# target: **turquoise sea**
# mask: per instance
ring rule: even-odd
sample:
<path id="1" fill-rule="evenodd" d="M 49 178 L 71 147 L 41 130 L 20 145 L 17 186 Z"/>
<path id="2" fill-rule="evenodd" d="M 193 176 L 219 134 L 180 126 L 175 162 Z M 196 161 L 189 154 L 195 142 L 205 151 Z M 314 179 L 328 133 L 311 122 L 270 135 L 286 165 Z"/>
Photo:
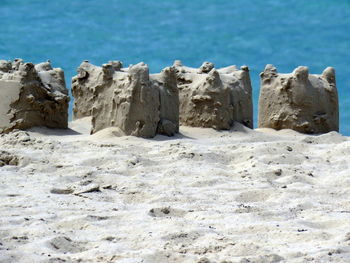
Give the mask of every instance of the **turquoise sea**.
<path id="1" fill-rule="evenodd" d="M 151 72 L 157 72 L 177 59 L 182 60 L 184 64 L 197 67 L 204 61 L 211 61 L 218 67 L 230 65 L 246 65 L 250 67 L 254 92 L 255 124 L 256 118 L 259 87 L 259 74 L 267 63 L 275 64 L 280 72 L 290 72 L 299 65 L 307 65 L 312 73 L 321 73 L 326 66 L 336 67 L 340 106 L 340 127 L 343 134 L 350 135 L 350 0 L 344 0 L 180 0 L 123 0 L 60 0 L 54 1 L 32 0 L 1 0 L 0 9 L 0 59 L 22 58 L 28 61 L 36 63 L 50 59 L 55 67 L 60 67 L 65 70 L 68 87 L 78 65 L 84 60 L 89 60 L 95 64 L 101 64 L 111 60 L 121 60 L 126 65 L 143 61 L 149 65 Z"/>

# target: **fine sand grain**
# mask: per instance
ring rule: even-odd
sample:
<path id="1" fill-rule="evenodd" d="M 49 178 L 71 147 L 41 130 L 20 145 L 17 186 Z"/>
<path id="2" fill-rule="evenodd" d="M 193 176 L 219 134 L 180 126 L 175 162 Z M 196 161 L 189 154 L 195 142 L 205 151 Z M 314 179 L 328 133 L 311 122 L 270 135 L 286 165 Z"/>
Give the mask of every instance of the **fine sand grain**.
<path id="1" fill-rule="evenodd" d="M 79 120 L 70 124 L 71 129 L 67 131 L 36 128 L 26 132 L 18 131 L 0 136 L 0 262 L 12 263 L 25 262 L 178 262 L 350 262 L 350 171 L 349 167 L 350 149 L 350 140 L 335 132 L 317 136 L 303 135 L 290 130 L 275 131 L 268 129 L 251 130 L 236 123 L 231 131 L 218 132 L 212 129 L 180 127 L 180 134 L 171 138 L 157 135 L 153 140 L 133 137 L 114 137 L 119 131 L 112 128 L 107 129 L 90 136 L 88 121 Z"/>

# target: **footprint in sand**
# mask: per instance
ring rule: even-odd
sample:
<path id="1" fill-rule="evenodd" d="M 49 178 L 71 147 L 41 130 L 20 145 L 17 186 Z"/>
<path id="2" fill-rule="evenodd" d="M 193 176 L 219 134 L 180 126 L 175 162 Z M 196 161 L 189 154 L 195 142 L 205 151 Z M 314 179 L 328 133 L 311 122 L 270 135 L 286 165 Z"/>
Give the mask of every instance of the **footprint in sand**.
<path id="1" fill-rule="evenodd" d="M 171 207 L 165 207 L 161 208 L 154 208 L 150 209 L 149 213 L 148 214 L 153 217 L 179 217 L 183 216 L 186 212 L 184 210 L 169 208 Z"/>
<path id="2" fill-rule="evenodd" d="M 82 242 L 76 242 L 72 240 L 68 237 L 64 236 L 59 236 L 54 238 L 49 241 L 49 244 L 53 249 L 62 253 L 78 253 L 83 251 L 86 250 Z"/>
<path id="3" fill-rule="evenodd" d="M 176 232 L 178 233 L 173 233 L 163 236 L 162 239 L 176 244 L 182 243 L 180 244 L 188 244 L 192 243 L 196 240 L 201 236 L 204 235 L 198 232 Z"/>
<path id="4" fill-rule="evenodd" d="M 256 191 L 251 191 L 243 192 L 238 195 L 235 200 L 238 202 L 246 203 L 253 202 L 263 202 L 269 199 L 270 195 L 271 194 L 266 191 L 263 191 L 260 190 Z"/>
<path id="5" fill-rule="evenodd" d="M 257 257 L 253 257 L 248 259 L 247 258 L 243 258 L 240 262 L 241 263 L 261 262 L 262 263 L 278 263 L 283 261 L 284 263 L 284 258 L 276 254 L 272 254 L 268 255 L 262 255 Z"/>

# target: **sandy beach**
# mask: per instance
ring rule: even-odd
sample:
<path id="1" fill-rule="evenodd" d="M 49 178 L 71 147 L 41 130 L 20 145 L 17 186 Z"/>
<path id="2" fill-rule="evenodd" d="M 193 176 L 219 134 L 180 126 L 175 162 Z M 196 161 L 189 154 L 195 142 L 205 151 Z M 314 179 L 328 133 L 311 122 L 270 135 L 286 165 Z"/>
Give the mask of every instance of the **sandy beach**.
<path id="1" fill-rule="evenodd" d="M 230 131 L 216 131 L 212 129 L 181 127 L 180 133 L 174 137 L 156 136 L 153 140 L 128 136 L 115 138 L 113 128 L 103 130 L 91 136 L 86 119 L 70 123 L 70 130 L 55 130 L 40 128 L 0 135 L 0 197 L 0 262 L 202 262 L 350 262 L 350 179 L 349 175 L 350 139 L 335 132 L 314 136 L 305 135 L 289 130 L 276 131 L 268 129 L 252 130 L 237 123 Z"/>
<path id="2" fill-rule="evenodd" d="M 84 1 L 80 0 L 36 1 L 1 1 L 0 55 L 0 263 L 350 263 L 350 36 L 350 0 L 313 0 L 217 1 L 203 0 L 181 1 L 138 0 L 132 1 Z"/>

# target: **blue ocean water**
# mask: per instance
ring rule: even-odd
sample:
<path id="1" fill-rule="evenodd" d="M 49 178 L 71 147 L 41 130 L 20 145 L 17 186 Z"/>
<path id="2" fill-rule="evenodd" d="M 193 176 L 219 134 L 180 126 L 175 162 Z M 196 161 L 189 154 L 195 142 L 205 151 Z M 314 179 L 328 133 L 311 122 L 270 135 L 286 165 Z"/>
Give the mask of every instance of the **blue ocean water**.
<path id="1" fill-rule="evenodd" d="M 267 63 L 275 64 L 280 72 L 290 72 L 299 65 L 307 65 L 312 73 L 321 73 L 326 66 L 336 67 L 340 106 L 340 132 L 350 136 L 350 0 L 249 0 L 190 0 L 132 0 L 128 1 L 112 0 L 63 0 L 55 1 L 33 0 L 2 0 L 0 6 L 0 59 L 22 58 L 28 61 L 36 63 L 50 59 L 55 67 L 60 67 L 65 70 L 68 87 L 71 79 L 82 60 L 89 60 L 95 64 L 101 64 L 111 60 L 121 60 L 126 65 L 143 61 L 149 65 L 151 72 L 157 72 L 177 59 L 182 60 L 184 64 L 197 67 L 204 61 L 211 61 L 218 67 L 235 64 L 249 66 L 254 91 L 255 125 L 256 121 L 259 86 L 259 74 Z"/>

